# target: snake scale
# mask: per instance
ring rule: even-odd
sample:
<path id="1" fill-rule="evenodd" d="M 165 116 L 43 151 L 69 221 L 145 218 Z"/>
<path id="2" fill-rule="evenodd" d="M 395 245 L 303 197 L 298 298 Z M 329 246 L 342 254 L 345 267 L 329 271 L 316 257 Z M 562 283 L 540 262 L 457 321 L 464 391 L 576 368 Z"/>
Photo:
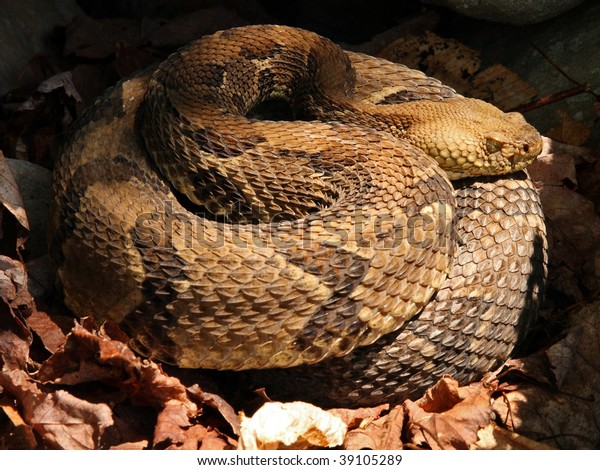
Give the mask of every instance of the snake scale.
<path id="1" fill-rule="evenodd" d="M 159 66 L 137 74 L 106 92 L 75 124 L 55 169 L 50 248 L 64 302 L 76 315 L 118 322 L 130 334 L 132 347 L 144 356 L 182 367 L 250 371 L 253 382 L 268 385 L 273 396 L 352 406 L 401 400 L 420 392 L 447 372 L 462 381 L 474 380 L 506 358 L 529 329 L 543 291 L 546 260 L 545 226 L 538 196 L 523 168 L 541 152 L 541 137 L 518 113 L 505 113 L 482 101 L 464 98 L 431 77 L 385 60 L 345 51 L 318 34 L 285 26 L 250 26 L 217 32 L 180 49 Z"/>

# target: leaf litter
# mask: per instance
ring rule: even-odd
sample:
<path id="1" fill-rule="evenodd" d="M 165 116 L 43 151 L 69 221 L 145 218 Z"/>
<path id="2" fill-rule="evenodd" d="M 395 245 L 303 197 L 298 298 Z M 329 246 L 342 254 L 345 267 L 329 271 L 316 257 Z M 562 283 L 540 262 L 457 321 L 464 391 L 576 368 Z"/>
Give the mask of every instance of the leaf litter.
<path id="1" fill-rule="evenodd" d="M 470 385 L 461 386 L 446 376 L 418 400 L 370 408 L 321 410 L 342 423 L 343 439 L 334 444 L 345 449 L 592 448 L 600 446 L 598 396 L 600 396 L 598 303 L 589 302 L 598 292 L 600 218 L 598 212 L 600 169 L 594 151 L 583 147 L 590 133 L 566 114 L 561 127 L 550 132 L 556 140 L 545 139 L 544 153 L 530 172 L 539 188 L 550 234 L 550 293 L 541 322 L 524 357 L 507 361 L 505 367 Z M 127 345 L 128 337 L 113 324 L 96 325 L 89 319 L 76 320 L 51 298 L 33 297 L 23 255 L 28 233 L 27 217 L 16 182 L 4 165 L 0 169 L 0 401 L 0 448 L 113 449 L 239 449 L 244 407 L 227 400 L 227 394 L 203 388 L 203 380 L 183 380 L 184 374 L 136 356 Z M 73 65 L 67 72 L 55 61 L 36 88 L 19 90 L 6 96 L 0 106 L 10 120 L 3 123 L 2 151 L 6 154 L 51 167 L 65 129 L 97 95 L 117 79 L 164 57 L 168 49 L 214 30 L 247 23 L 244 19 L 217 9 L 165 20 L 95 19 L 80 16 L 66 31 L 63 54 Z M 381 54 L 417 66 L 463 92 L 492 101 L 505 110 L 531 102 L 538 91 L 500 63 L 483 69 L 477 52 L 455 41 L 426 33 L 397 41 Z M 300 432 L 301 446 L 316 445 Z"/>

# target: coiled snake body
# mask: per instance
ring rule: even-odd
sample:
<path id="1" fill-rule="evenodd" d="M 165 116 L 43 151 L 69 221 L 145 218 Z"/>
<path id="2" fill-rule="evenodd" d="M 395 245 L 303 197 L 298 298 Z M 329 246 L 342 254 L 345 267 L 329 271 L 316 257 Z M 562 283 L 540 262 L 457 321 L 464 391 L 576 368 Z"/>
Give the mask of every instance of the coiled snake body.
<path id="1" fill-rule="evenodd" d="M 55 170 L 51 250 L 66 303 L 76 314 L 117 321 L 129 332 L 133 348 L 148 357 L 185 367 L 235 370 L 258 369 L 255 380 L 275 383 L 273 393 L 350 406 L 399 399 L 420 391 L 446 372 L 464 381 L 476 378 L 508 356 L 534 316 L 543 284 L 545 268 L 545 230 L 537 193 L 522 170 L 541 151 L 541 137 L 519 114 L 506 114 L 486 103 L 460 97 L 451 89 L 417 71 L 373 57 L 346 52 L 314 33 L 284 26 L 252 26 L 218 32 L 181 49 L 153 71 L 142 73 L 110 89 L 78 122 Z M 266 105 L 287 102 L 281 116 Z M 316 379 L 319 387 L 297 386 Z M 270 119 L 257 119 L 266 106 Z"/>

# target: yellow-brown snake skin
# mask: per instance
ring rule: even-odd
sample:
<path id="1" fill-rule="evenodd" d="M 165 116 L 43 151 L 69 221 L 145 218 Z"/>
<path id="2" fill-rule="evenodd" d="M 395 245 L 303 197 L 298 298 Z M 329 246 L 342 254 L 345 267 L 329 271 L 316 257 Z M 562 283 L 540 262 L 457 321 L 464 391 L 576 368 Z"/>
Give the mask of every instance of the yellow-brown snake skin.
<path id="1" fill-rule="evenodd" d="M 272 395 L 353 406 L 398 400 L 416 394 L 447 372 L 462 381 L 474 380 L 506 358 L 528 330 L 540 301 L 545 277 L 546 242 L 543 217 L 536 190 L 523 170 L 541 151 L 541 137 L 518 113 L 507 114 L 484 102 L 465 98 L 420 72 L 384 60 L 345 51 L 315 33 L 284 26 L 249 26 L 219 32 L 186 46 L 155 69 L 134 76 L 106 92 L 76 124 L 55 170 L 51 250 L 66 305 L 78 315 L 118 321 L 131 337 L 131 346 L 145 356 L 184 367 L 234 370 L 263 369 L 253 375 L 258 383 L 271 383 Z"/>

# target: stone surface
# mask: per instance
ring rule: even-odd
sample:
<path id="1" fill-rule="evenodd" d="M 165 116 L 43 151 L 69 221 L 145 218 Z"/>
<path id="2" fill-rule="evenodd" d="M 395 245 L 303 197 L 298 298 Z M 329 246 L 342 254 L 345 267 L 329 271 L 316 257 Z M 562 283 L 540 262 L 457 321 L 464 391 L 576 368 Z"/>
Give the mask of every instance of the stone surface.
<path id="1" fill-rule="evenodd" d="M 556 16 L 563 12 L 580 4 L 584 0 L 422 0 L 426 3 L 441 5 L 452 9 L 464 15 L 481 19 L 518 25 L 525 24 L 531 24 L 540 22 Z"/>

